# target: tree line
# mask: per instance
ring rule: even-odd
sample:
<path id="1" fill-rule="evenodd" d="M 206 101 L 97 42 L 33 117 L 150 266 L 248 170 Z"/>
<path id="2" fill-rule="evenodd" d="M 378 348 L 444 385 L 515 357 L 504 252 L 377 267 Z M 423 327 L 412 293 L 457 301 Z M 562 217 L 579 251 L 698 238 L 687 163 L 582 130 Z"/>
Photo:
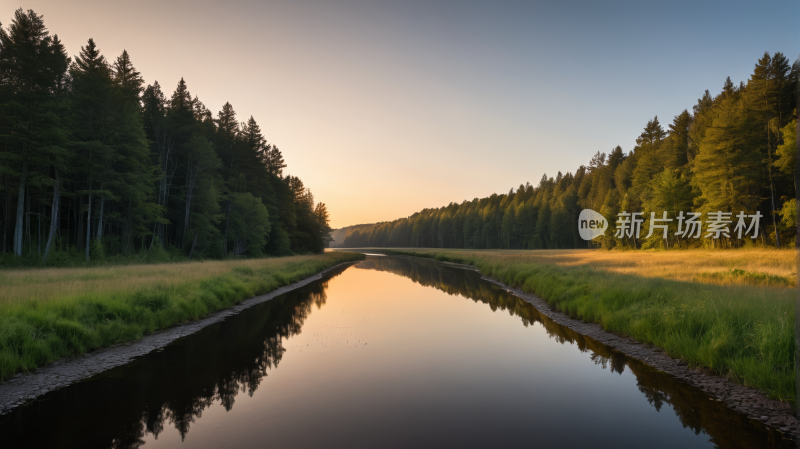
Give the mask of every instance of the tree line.
<path id="1" fill-rule="evenodd" d="M 280 148 L 267 142 L 253 116 L 240 123 L 230 102 L 214 116 L 181 78 L 172 94 L 165 93 L 157 81 L 147 87 L 126 50 L 111 62 L 105 58 L 92 38 L 72 60 L 57 35 L 50 35 L 40 14 L 19 9 L 7 29 L 0 26 L 0 187 L 3 262 L 7 265 L 27 261 L 87 260 L 155 253 L 164 256 L 219 258 L 235 255 L 275 255 L 322 251 L 330 238 L 329 216 L 324 203 L 315 203 L 312 193 L 299 178 L 283 173 L 286 166 Z"/>
<path id="2" fill-rule="evenodd" d="M 587 166 L 581 166 L 574 172 L 548 177 L 545 173 L 536 187 L 528 183 L 508 192 L 438 208 L 425 209 L 410 216 L 389 222 L 353 226 L 343 230 L 342 247 L 397 247 L 547 249 L 599 247 L 645 248 L 734 247 L 746 245 L 784 245 L 797 235 L 796 205 L 798 76 L 800 72 L 800 59 L 791 66 L 784 54 L 767 52 L 757 61 L 748 81 L 736 85 L 727 77 L 720 93 L 713 97 L 707 89 L 695 105 L 675 116 L 665 129 L 656 117 L 647 122 L 632 151 L 626 153 L 619 145 L 607 153 L 597 152 Z M 763 215 L 758 239 L 733 234 L 714 238 L 676 235 L 679 215 L 683 211 L 701 213 L 703 218 L 717 211 Z M 610 225 L 605 234 L 589 242 L 579 238 L 578 217 L 582 209 L 592 209 L 602 214 Z M 621 212 L 641 212 L 643 234 L 638 236 L 617 232 L 617 218 Z M 652 212 L 661 220 L 665 211 L 669 220 L 667 238 L 659 231 L 647 237 Z"/>

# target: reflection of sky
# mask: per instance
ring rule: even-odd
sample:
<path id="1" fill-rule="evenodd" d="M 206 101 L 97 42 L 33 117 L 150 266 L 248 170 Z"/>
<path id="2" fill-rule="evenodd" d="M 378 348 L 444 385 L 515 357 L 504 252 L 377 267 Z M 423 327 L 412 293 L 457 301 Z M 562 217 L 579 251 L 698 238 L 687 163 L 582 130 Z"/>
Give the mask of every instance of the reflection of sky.
<path id="1" fill-rule="evenodd" d="M 333 227 L 394 219 L 428 207 L 505 192 L 527 181 L 536 184 L 543 173 L 574 171 L 597 151 L 607 152 L 619 144 L 628 152 L 647 120 L 658 114 L 663 124 L 694 103 L 706 88 L 717 94 L 727 75 L 735 81 L 746 80 L 763 51 L 783 51 L 793 62 L 799 53 L 797 25 L 800 3 L 793 1 L 759 2 L 563 2 L 331 1 L 172 1 L 104 2 L 97 0 L 21 0 L 1 2 L 0 23 L 9 24 L 13 7 L 34 8 L 74 55 L 90 36 L 110 60 L 126 48 L 148 83 L 158 80 L 171 93 L 181 76 L 213 112 L 230 100 L 242 121 L 253 114 L 269 139 L 283 150 L 291 173 L 300 176 L 332 213 Z"/>
<path id="2" fill-rule="evenodd" d="M 583 447 L 613 440 L 616 447 L 705 447 L 707 438 L 683 427 L 669 405 L 656 412 L 637 387 L 637 379 L 628 368 L 620 375 L 593 363 L 590 352 L 581 353 L 576 345 L 551 339 L 540 324 L 525 328 L 518 317 L 501 310 L 492 313 L 488 305 L 426 287 L 390 273 L 351 268 L 330 281 L 325 306 L 313 308 L 300 333 L 283 342 L 287 350 L 277 369 L 270 369 L 252 398 L 240 393 L 230 413 L 215 404 L 193 423 L 183 446 L 176 430 L 168 424 L 156 440 L 148 433 L 146 447 L 254 447 L 258 445 L 308 447 L 325 438 L 357 447 L 395 445 L 408 447 L 414 440 L 426 447 L 445 441 L 470 441 L 477 446 L 518 439 L 524 434 L 541 447 Z"/>

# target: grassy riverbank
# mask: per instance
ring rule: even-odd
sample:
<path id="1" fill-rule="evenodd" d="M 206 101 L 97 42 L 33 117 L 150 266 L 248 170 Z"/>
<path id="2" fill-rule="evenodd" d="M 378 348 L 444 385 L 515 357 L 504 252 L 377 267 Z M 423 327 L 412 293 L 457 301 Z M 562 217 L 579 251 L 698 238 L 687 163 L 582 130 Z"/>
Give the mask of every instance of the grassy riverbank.
<path id="1" fill-rule="evenodd" d="M 341 252 L 328 252 L 320 255 L 244 260 L 105 267 L 78 269 L 0 270 L 0 382 L 17 372 L 31 370 L 60 358 L 79 355 L 91 349 L 139 339 L 146 334 L 229 307 L 243 300 L 295 282 L 343 262 L 362 259 L 360 254 Z"/>
<path id="2" fill-rule="evenodd" d="M 569 315 L 601 324 L 604 328 L 665 349 L 670 356 L 683 359 L 691 365 L 706 367 L 735 381 L 760 389 L 773 398 L 794 402 L 794 296 L 795 251 L 773 250 L 644 252 L 572 251 L 487 251 L 414 249 L 387 251 L 473 265 L 486 275 L 539 296 Z"/>

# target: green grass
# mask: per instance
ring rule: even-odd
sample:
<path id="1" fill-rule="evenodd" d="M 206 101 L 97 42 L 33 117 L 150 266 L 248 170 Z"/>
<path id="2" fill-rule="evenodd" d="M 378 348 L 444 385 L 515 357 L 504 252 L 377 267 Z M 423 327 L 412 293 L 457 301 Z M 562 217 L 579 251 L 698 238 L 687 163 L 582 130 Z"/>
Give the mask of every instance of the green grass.
<path id="1" fill-rule="evenodd" d="M 224 262 L 201 262 L 111 269 L 107 268 L 13 271 L 0 273 L 0 291 L 5 284 L 8 298 L 0 292 L 0 382 L 22 371 L 30 371 L 45 364 L 64 357 L 76 356 L 93 349 L 136 340 L 156 330 L 203 317 L 209 313 L 230 307 L 245 299 L 265 293 L 300 280 L 343 262 L 364 259 L 360 253 L 329 252 L 320 255 Z M 53 292 L 61 285 L 69 284 L 73 289 L 64 288 L 61 296 Z"/>
<path id="2" fill-rule="evenodd" d="M 483 274 L 540 296 L 561 311 L 573 317 L 600 324 L 606 330 L 629 336 L 664 349 L 670 356 L 686 360 L 690 365 L 706 367 L 737 382 L 757 388 L 771 397 L 786 401 L 795 401 L 794 378 L 794 289 L 746 285 L 718 285 L 639 276 L 605 271 L 587 265 L 569 266 L 531 263 L 497 255 L 461 254 L 444 251 L 411 252 L 390 250 L 385 252 L 433 258 L 437 260 L 475 265 Z M 766 286 L 765 275 L 734 269 L 722 275 L 755 278 L 752 283 Z M 772 278 L 770 285 L 786 285 Z"/>
<path id="3" fill-rule="evenodd" d="M 696 279 L 701 282 L 712 280 L 722 283 L 728 279 L 735 279 L 740 283 L 761 286 L 780 286 L 789 287 L 794 286 L 795 282 L 794 277 L 774 275 L 769 273 L 748 271 L 734 268 L 724 272 L 703 272 L 698 274 Z"/>

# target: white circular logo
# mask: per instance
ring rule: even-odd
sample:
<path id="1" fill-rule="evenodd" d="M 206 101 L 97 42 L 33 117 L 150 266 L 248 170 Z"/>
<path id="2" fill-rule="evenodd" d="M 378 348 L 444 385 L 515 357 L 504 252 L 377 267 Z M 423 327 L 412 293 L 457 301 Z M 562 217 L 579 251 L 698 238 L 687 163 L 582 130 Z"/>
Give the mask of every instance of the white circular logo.
<path id="1" fill-rule="evenodd" d="M 585 240 L 591 240 L 599 236 L 604 234 L 608 226 L 606 218 L 596 211 L 589 209 L 583 209 L 580 214 L 578 221 L 579 235 Z"/>

